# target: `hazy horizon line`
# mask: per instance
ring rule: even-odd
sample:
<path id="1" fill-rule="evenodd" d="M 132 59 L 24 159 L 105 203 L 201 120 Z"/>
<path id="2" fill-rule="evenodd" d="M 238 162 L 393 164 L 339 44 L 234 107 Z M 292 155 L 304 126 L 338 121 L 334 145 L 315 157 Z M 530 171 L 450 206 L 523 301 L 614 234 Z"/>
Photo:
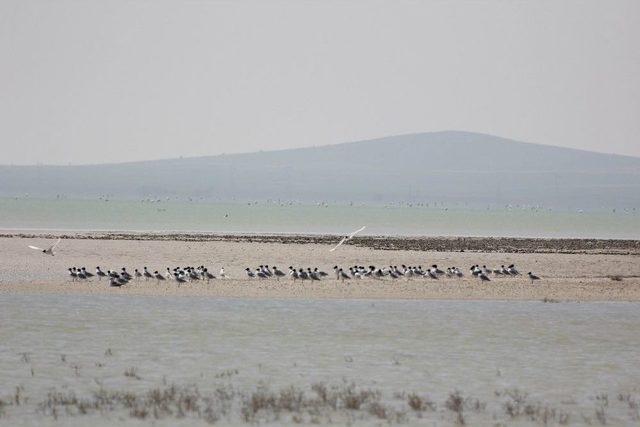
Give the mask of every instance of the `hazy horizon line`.
<path id="1" fill-rule="evenodd" d="M 554 145 L 536 142 L 523 141 L 503 136 L 480 132 L 462 130 L 447 129 L 438 131 L 408 132 L 358 140 L 354 140 L 310 146 L 283 148 L 278 148 L 266 150 L 243 151 L 227 153 L 209 154 L 168 157 L 163 157 L 140 160 L 127 160 L 120 162 L 90 163 L 70 163 L 65 164 L 55 163 L 32 163 L 26 164 L 0 163 L 0 167 L 76 167 L 131 164 L 140 163 L 159 162 L 173 160 L 186 160 L 212 157 L 233 156 L 237 156 L 264 153 L 273 153 L 289 151 L 306 150 L 310 150 L 351 144 L 364 143 L 383 139 L 432 134 L 443 134 L 450 133 L 465 134 L 489 137 L 501 139 L 506 143 L 512 143 L 534 145 L 571 151 L 592 153 L 640 160 L 640 156 L 593 150 L 584 149 Z"/>

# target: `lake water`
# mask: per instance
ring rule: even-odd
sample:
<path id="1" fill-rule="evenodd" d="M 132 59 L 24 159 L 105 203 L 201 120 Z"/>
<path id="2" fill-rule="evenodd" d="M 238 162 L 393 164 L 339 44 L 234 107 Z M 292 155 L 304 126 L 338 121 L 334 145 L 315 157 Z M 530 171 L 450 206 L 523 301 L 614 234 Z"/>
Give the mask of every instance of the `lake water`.
<path id="1" fill-rule="evenodd" d="M 303 233 L 342 234 L 366 225 L 365 235 L 451 236 L 559 237 L 640 239 L 640 212 L 633 210 L 586 212 L 515 208 L 472 209 L 456 206 L 447 208 L 416 206 L 356 206 L 340 205 L 318 206 L 273 203 L 247 204 L 220 204 L 201 202 L 164 202 L 156 203 L 129 201 L 9 199 L 0 199 L 0 229 L 41 230 L 179 231 L 249 233 Z"/>
<path id="2" fill-rule="evenodd" d="M 456 419 L 446 402 L 455 389 L 469 399 L 464 414 L 468 425 L 541 425 L 541 417 L 533 420 L 522 414 L 512 417 L 506 412 L 507 394 L 525 396 L 529 403 L 567 415 L 571 425 L 599 424 L 598 411 L 610 425 L 632 425 L 637 422 L 637 403 L 640 396 L 640 333 L 640 303 L 617 303 L 467 302 L 460 301 L 301 301 L 131 297 L 108 296 L 0 295 L 0 398 L 9 403 L 19 387 L 22 405 L 5 404 L 0 420 L 12 425 L 78 425 L 141 424 L 119 407 L 68 416 L 60 407 L 56 420 L 41 404 L 52 390 L 82 397 L 99 390 L 125 390 L 136 393 L 170 384 L 197 386 L 202 395 L 223 387 L 233 391 L 231 410 L 217 421 L 226 424 L 242 424 L 241 408 L 246 395 L 261 386 L 275 391 L 294 385 L 310 397 L 312 384 L 321 383 L 341 387 L 354 381 L 358 389 L 379 390 L 382 404 L 404 415 L 402 422 L 412 425 L 452 425 Z M 313 415 L 302 410 L 302 422 L 310 422 L 316 415 L 320 422 L 381 423 L 371 412 L 341 410 Z M 408 408 L 404 391 L 430 397 L 437 407 L 419 414 Z M 172 414 L 160 418 L 159 425 L 206 423 L 202 418 Z M 275 417 L 261 414 L 262 423 L 278 425 L 292 422 L 291 413 L 284 410 Z"/>

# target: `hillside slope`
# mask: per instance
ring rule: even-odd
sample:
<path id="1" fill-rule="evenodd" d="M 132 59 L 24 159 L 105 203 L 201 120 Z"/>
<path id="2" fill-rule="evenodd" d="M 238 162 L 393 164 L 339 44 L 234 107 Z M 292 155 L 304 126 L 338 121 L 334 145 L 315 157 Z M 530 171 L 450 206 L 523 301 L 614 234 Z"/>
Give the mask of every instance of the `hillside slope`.
<path id="1" fill-rule="evenodd" d="M 55 197 L 58 193 L 70 197 L 96 197 L 105 193 L 117 198 L 168 197 L 201 197 L 213 200 L 231 201 L 277 199 L 307 201 L 360 201 L 367 202 L 418 201 L 459 202 L 473 204 L 539 204 L 558 207 L 609 207 L 640 206 L 640 158 L 598 153 L 519 142 L 488 135 L 464 132 L 449 131 L 396 136 L 364 141 L 318 147 L 266 152 L 100 165 L 72 166 L 0 166 L 0 197 L 27 194 L 36 197 Z"/>

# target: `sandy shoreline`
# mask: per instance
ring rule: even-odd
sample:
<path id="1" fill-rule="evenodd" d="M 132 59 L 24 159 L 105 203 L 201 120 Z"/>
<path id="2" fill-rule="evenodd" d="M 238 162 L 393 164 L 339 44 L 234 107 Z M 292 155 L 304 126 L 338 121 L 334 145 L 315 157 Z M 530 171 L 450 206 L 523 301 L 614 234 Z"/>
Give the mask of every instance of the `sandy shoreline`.
<path id="1" fill-rule="evenodd" d="M 640 258 L 636 255 L 597 253 L 527 253 L 385 250 L 347 244 L 334 252 L 329 252 L 330 243 L 278 243 L 258 241 L 213 240 L 207 241 L 67 238 L 60 245 L 58 254 L 54 257 L 46 256 L 27 248 L 29 244 L 43 246 L 50 242 L 44 236 L 35 238 L 21 237 L 0 237 L 0 253 L 3 263 L 0 279 L 0 294 L 37 293 L 108 295 L 198 296 L 242 298 L 365 299 L 520 300 L 621 301 L 640 301 Z M 288 280 L 247 280 L 243 270 L 261 264 L 277 265 L 284 270 L 290 265 L 301 267 L 318 267 L 330 273 L 333 266 L 368 265 L 387 266 L 391 264 L 457 266 L 467 272 L 470 265 L 477 264 L 493 267 L 515 263 L 523 273 L 532 271 L 543 278 L 532 286 L 526 277 L 498 278 L 482 284 L 468 274 L 462 279 L 354 280 L 343 283 L 337 282 L 331 273 L 325 280 L 313 283 Z M 109 287 L 106 281 L 70 282 L 66 269 L 70 266 L 85 266 L 92 272 L 98 264 L 105 269 L 119 269 L 125 265 L 130 271 L 147 266 L 152 270 L 164 271 L 166 267 L 206 264 L 215 274 L 223 265 L 229 279 L 189 283 L 178 287 L 175 282 L 137 281 L 118 289 Z M 611 280 L 612 276 L 619 276 L 620 281 Z"/>
<path id="2" fill-rule="evenodd" d="M 376 236 L 360 235 L 348 244 L 355 246 L 383 250 L 397 250 L 455 252 L 469 251 L 474 252 L 535 253 L 567 253 L 640 255 L 640 240 L 626 239 L 545 238 L 507 237 L 471 237 L 459 236 L 455 237 L 439 236 L 434 237 Z M 234 233 L 174 232 L 129 232 L 107 231 L 50 231 L 6 230 L 0 229 L 0 238 L 51 239 L 58 238 L 80 240 L 121 240 L 164 241 L 272 243 L 295 244 L 335 244 L 337 235 L 309 234 L 268 234 Z"/>

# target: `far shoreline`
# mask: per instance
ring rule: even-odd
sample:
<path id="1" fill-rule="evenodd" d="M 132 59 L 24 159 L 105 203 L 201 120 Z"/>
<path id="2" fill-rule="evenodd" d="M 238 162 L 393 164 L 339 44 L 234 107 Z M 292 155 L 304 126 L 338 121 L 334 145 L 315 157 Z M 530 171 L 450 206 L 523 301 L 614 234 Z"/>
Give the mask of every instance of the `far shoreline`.
<path id="1" fill-rule="evenodd" d="M 640 240 L 634 239 L 564 238 L 520 237 L 427 236 L 369 235 L 363 234 L 353 239 L 348 244 L 364 248 L 395 251 L 452 252 L 515 253 L 534 253 L 640 255 Z M 337 234 L 268 233 L 199 232 L 101 231 L 47 230 L 9 230 L 0 228 L 0 238 L 41 239 L 104 240 L 209 242 L 262 243 L 293 244 L 312 244 L 331 245 L 341 236 Z"/>

